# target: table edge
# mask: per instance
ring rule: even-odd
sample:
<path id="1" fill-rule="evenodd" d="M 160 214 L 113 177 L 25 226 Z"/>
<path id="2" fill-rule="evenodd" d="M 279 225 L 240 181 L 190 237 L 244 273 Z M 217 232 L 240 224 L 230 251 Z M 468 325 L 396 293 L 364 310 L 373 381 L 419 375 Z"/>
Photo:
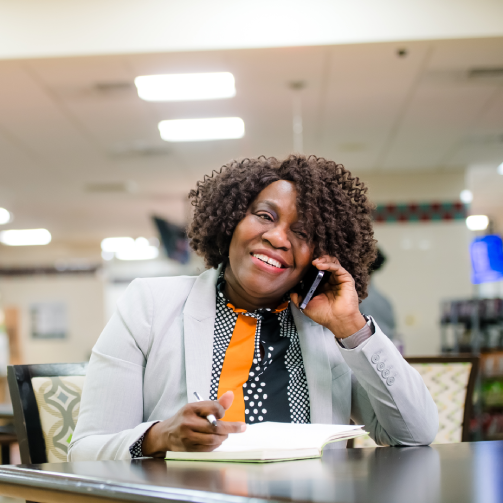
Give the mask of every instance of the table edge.
<path id="1" fill-rule="evenodd" d="M 48 471 L 42 472 L 38 470 L 11 465 L 0 465 L 0 484 L 11 484 L 42 489 L 49 489 L 69 493 L 76 493 L 90 496 L 94 495 L 111 499 L 119 499 L 133 501 L 141 501 L 147 503 L 161 501 L 174 501 L 184 503 L 269 503 L 281 503 L 282 500 L 232 495 L 223 493 L 181 488 L 174 488 L 144 484 L 111 482 L 94 477 L 83 477 L 71 474 L 64 474 Z M 141 496 L 141 500 L 136 499 Z"/>

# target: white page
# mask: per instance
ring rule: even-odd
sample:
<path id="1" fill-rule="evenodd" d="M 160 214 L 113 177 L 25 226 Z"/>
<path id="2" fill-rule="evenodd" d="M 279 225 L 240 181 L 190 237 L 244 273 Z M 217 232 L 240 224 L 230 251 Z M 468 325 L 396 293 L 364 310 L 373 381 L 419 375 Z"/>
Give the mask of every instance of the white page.
<path id="1" fill-rule="evenodd" d="M 245 451 L 297 449 L 316 448 L 320 449 L 332 437 L 337 437 L 349 432 L 361 430 L 362 426 L 346 425 L 307 424 L 266 422 L 248 425 L 246 431 L 242 433 L 231 434 L 215 452 L 228 452 Z"/>

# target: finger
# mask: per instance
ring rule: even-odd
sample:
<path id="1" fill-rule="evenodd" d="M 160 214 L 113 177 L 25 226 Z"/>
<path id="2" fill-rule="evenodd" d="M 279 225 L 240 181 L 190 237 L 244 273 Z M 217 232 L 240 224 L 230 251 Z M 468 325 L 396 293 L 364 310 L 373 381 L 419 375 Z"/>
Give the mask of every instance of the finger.
<path id="1" fill-rule="evenodd" d="M 189 430 L 201 433 L 222 435 L 226 435 L 230 433 L 240 433 L 245 431 L 246 427 L 245 423 L 239 422 L 218 421 L 216 426 L 212 425 L 205 417 L 195 416 L 188 418 L 184 421 L 184 427 Z"/>
<path id="2" fill-rule="evenodd" d="M 212 445 L 208 446 L 208 445 L 195 444 L 191 444 L 189 445 L 184 445 L 183 450 L 187 452 L 210 452 L 214 450 L 222 444 L 216 445 Z"/>
<path id="3" fill-rule="evenodd" d="M 291 301 L 292 301 L 297 308 L 299 308 L 300 302 L 300 296 L 296 293 L 291 293 L 290 296 Z"/>
<path id="4" fill-rule="evenodd" d="M 225 435 L 233 433 L 241 433 L 245 431 L 247 427 L 245 423 L 241 422 L 236 422 L 218 421 L 216 429 L 216 433 L 220 435 Z"/>
<path id="5" fill-rule="evenodd" d="M 343 268 L 338 259 L 332 258 L 333 261 L 329 261 L 321 263 L 313 264 L 320 270 L 325 270 L 333 273 L 333 275 L 341 277 L 346 275 L 352 279 L 352 277 L 347 270 Z"/>
<path id="6" fill-rule="evenodd" d="M 209 434 L 192 431 L 186 438 L 185 443 L 189 442 L 191 444 L 195 446 L 205 446 L 215 448 L 221 445 L 223 441 L 227 439 L 229 435 L 223 435 Z"/>
<path id="7" fill-rule="evenodd" d="M 340 261 L 335 257 L 331 257 L 331 256 L 326 255 L 312 261 L 312 264 L 320 270 L 325 270 L 329 267 L 337 266 L 341 267 Z"/>
<path id="8" fill-rule="evenodd" d="M 232 404 L 234 397 L 234 393 L 230 390 L 226 392 L 217 400 L 224 409 L 225 410 L 229 409 Z"/>
<path id="9" fill-rule="evenodd" d="M 222 418 L 225 414 L 225 410 L 222 406 L 218 401 L 211 401 L 207 401 L 197 402 L 192 403 L 187 407 L 186 414 L 190 415 L 192 413 L 200 417 L 206 418 L 209 415 L 214 415 L 218 419 Z"/>
<path id="10" fill-rule="evenodd" d="M 336 257 L 332 257 L 329 255 L 323 255 L 320 257 L 318 257 L 313 260 L 313 264 L 315 262 L 322 264 L 326 262 L 333 262 L 333 259 Z"/>

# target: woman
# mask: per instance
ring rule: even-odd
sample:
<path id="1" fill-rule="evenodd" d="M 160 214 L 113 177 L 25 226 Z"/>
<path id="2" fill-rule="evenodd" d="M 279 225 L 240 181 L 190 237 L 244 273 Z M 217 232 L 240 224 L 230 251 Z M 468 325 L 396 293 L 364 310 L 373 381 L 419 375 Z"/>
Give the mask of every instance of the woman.
<path id="1" fill-rule="evenodd" d="M 283 161 L 264 157 L 234 161 L 206 178 L 189 195 L 196 210 L 189 231 L 192 249 L 204 257 L 209 269 L 197 277 L 178 277 L 135 280 L 127 290 L 93 350 L 84 389 L 78 422 L 69 450 L 69 460 L 119 459 L 142 456 L 163 456 L 166 450 L 209 451 L 219 446 L 229 434 L 244 431 L 246 423 L 270 421 L 348 424 L 351 418 L 368 431 L 379 445 L 420 445 L 430 443 L 438 432 L 437 408 L 417 372 L 409 366 L 375 323 L 358 312 L 359 300 L 366 296 L 369 266 L 376 256 L 370 216 L 371 210 L 364 185 L 341 165 L 317 157 L 291 156 Z M 332 273 L 322 293 L 314 297 L 303 312 L 298 309 L 300 297 L 293 291 L 311 266 Z M 219 420 L 214 427 L 204 418 L 211 413 Z M 196 403 L 195 391 L 211 400 Z"/>

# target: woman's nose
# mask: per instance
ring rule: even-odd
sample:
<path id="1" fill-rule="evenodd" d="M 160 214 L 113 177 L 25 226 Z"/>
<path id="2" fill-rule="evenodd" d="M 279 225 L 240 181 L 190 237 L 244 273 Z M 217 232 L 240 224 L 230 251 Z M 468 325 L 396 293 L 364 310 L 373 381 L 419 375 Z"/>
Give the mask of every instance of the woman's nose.
<path id="1" fill-rule="evenodd" d="M 275 226 L 265 232 L 262 236 L 263 239 L 267 241 L 275 248 L 287 250 L 290 248 L 290 243 L 286 229 L 281 226 Z"/>

